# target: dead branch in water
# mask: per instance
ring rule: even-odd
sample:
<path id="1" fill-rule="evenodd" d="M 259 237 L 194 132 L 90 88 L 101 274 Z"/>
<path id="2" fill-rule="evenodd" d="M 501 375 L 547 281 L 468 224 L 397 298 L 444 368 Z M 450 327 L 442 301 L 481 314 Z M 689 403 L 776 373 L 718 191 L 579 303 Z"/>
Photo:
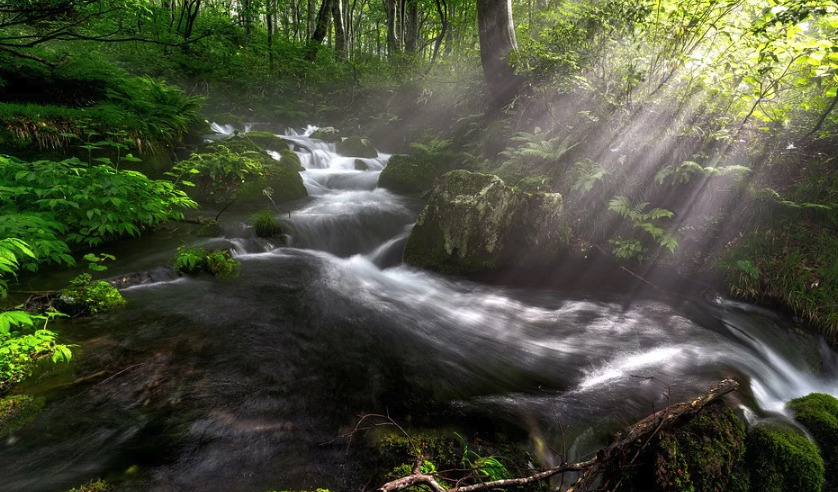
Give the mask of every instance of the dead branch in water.
<path id="1" fill-rule="evenodd" d="M 603 448 L 590 460 L 571 464 L 565 463 L 526 477 L 507 479 L 468 485 L 460 485 L 450 488 L 445 488 L 439 483 L 434 475 L 421 473 L 417 465 L 410 475 L 385 483 L 376 490 L 380 492 L 392 492 L 416 485 L 425 485 L 435 492 L 471 492 L 514 487 L 546 480 L 555 475 L 570 471 L 584 472 L 567 492 L 587 492 L 596 481 L 600 473 L 617 458 L 638 441 L 648 442 L 658 433 L 669 427 L 682 418 L 696 413 L 709 403 L 738 388 L 738 383 L 732 379 L 725 379 L 711 387 L 705 392 L 692 400 L 671 405 L 644 418 L 617 434 L 615 442 Z M 607 486 L 601 490 L 611 490 Z"/>

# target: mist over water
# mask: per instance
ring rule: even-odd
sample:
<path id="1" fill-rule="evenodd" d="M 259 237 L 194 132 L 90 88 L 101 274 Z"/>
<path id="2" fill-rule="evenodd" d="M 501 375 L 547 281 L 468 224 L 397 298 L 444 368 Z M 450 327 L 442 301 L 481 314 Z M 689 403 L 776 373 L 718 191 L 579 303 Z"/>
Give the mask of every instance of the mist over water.
<path id="1" fill-rule="evenodd" d="M 33 424 L 0 445 L 0 473 L 5 491 L 61 491 L 99 476 L 116 476 L 120 490 L 209 490 L 240 491 L 325 488 L 357 491 L 367 480 L 355 447 L 345 454 L 345 442 L 325 446 L 366 412 L 392 412 L 396 418 L 426 411 L 437 416 L 436 424 L 482 422 L 555 443 L 561 426 L 568 432 L 569 461 L 583 458 L 603 445 L 606 434 L 672 402 L 695 396 L 720 379 L 733 376 L 742 384 L 735 401 L 758 415 L 782 411 L 786 400 L 815 391 L 838 394 L 838 359 L 820 338 L 797 328 L 791 320 L 767 310 L 717 297 L 642 292 L 606 293 L 565 286 L 561 291 L 486 285 L 411 268 L 400 263 L 401 250 L 422 203 L 376 187 L 378 175 L 390 156 L 364 160 L 369 170 L 355 171 L 354 160 L 335 155 L 334 145 L 310 139 L 313 127 L 285 137 L 297 143 L 310 198 L 277 215 L 289 232 L 291 248 L 256 238 L 242 218 L 228 219 L 218 237 L 203 240 L 203 244 L 231 246 L 242 263 L 241 277 L 231 279 L 156 277 L 157 282 L 125 290 L 127 308 L 61 327 L 73 341 L 84 342 L 71 365 L 41 374 L 24 388 L 47 397 L 47 409 Z M 122 269 L 147 268 L 148 258 L 170 258 L 179 241 L 195 241 L 187 236 L 157 242 L 152 235 L 144 247 L 117 253 Z M 136 464 L 138 471 L 125 480 L 122 472 Z M 107 375 L 84 380 L 99 370 Z"/>

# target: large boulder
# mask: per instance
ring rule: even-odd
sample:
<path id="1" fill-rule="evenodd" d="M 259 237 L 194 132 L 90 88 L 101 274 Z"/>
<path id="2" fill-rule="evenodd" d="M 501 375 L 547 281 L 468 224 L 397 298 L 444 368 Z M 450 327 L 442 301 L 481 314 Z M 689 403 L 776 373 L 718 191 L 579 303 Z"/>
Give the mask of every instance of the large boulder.
<path id="1" fill-rule="evenodd" d="M 788 405 L 794 416 L 795 420 L 804 426 L 820 449 L 824 460 L 826 485 L 824 489 L 833 490 L 838 490 L 838 400 L 830 395 L 819 393 L 813 393 L 806 396 L 791 400 Z"/>
<path id="2" fill-rule="evenodd" d="M 749 431 L 746 443 L 746 453 L 745 460 L 750 472 L 751 491 L 766 492 L 782 492 L 787 491 L 810 492 L 821 492 L 824 481 L 824 463 L 815 444 L 796 429 L 775 424 L 763 424 L 754 427 Z"/>
<path id="3" fill-rule="evenodd" d="M 497 176 L 457 170 L 443 175 L 439 184 L 431 194 L 428 204 L 420 215 L 405 247 L 404 259 L 408 264 L 446 273 L 461 274 L 492 270 L 506 266 L 519 266 L 532 267 L 548 264 L 555 260 L 563 244 L 560 226 L 562 199 L 559 194 L 527 193 L 508 186 Z"/>
<path id="4" fill-rule="evenodd" d="M 378 152 L 369 140 L 367 139 L 356 136 L 352 136 L 341 141 L 336 144 L 336 150 L 339 155 L 346 157 L 374 158 L 378 157 Z"/>
<path id="5" fill-rule="evenodd" d="M 401 154 L 391 156 L 386 167 L 380 172 L 378 186 L 401 194 L 418 194 L 433 187 L 438 178 L 447 170 L 443 163 L 414 155 Z"/>
<path id="6" fill-rule="evenodd" d="M 288 142 L 273 133 L 265 131 L 252 131 L 245 134 L 245 138 L 247 138 L 265 150 L 272 150 L 277 151 L 288 150 L 289 148 Z"/>
<path id="7" fill-rule="evenodd" d="M 319 128 L 313 132 L 310 136 L 312 138 L 334 143 L 339 142 L 341 138 L 339 130 L 335 129 L 336 128 L 330 126 L 326 127 Z"/>

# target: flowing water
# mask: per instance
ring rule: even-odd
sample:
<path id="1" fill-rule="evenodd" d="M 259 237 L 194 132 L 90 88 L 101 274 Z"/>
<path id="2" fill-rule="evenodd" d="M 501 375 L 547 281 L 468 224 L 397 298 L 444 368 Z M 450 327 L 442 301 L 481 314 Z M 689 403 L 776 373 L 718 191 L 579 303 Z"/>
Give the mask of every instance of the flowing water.
<path id="1" fill-rule="evenodd" d="M 121 490 L 248 491 L 326 487 L 336 490 L 360 490 L 369 479 L 359 449 L 334 438 L 350 429 L 362 412 L 389 413 L 404 419 L 499 430 L 536 442 L 545 438 L 557 448 L 563 431 L 571 460 L 582 459 L 602 445 L 608 433 L 672 402 L 694 396 L 723 377 L 736 377 L 743 386 L 735 397 L 750 418 L 782 413 L 785 401 L 815 391 L 838 394 L 838 362 L 822 340 L 797 328 L 791 320 L 770 311 L 684 288 L 683 293 L 578 287 L 569 280 L 552 289 L 490 284 L 442 276 L 401 265 L 401 250 L 422 203 L 375 187 L 388 156 L 365 160 L 368 170 L 354 171 L 354 160 L 336 156 L 331 145 L 307 138 L 312 129 L 286 137 L 298 144 L 310 197 L 278 210 L 291 236 L 287 247 L 254 237 L 244 215 L 229 214 L 219 237 L 196 239 L 178 225 L 113 248 L 121 261 L 110 272 L 150 271 L 152 282 L 126 289 L 127 307 L 83 321 L 63 323 L 62 334 L 78 344 L 72 364 L 46 368 L 21 389 L 47 398 L 45 410 L 33 423 L 0 445 L 2 491 L 62 491 L 100 476 L 113 477 Z M 241 276 L 227 281 L 203 277 L 179 278 L 163 267 L 183 242 L 231 247 L 242 262 Z"/>

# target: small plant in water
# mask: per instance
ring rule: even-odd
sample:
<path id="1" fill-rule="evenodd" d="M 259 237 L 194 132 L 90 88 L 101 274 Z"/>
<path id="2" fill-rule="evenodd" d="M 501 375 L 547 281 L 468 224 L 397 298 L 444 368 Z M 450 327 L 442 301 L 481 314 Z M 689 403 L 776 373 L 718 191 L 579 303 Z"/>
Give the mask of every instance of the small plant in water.
<path id="1" fill-rule="evenodd" d="M 180 273 L 189 273 L 193 274 L 203 272 L 210 273 L 219 278 L 228 278 L 236 275 L 239 270 L 241 263 L 239 260 L 234 259 L 228 250 L 208 251 L 201 247 L 190 248 L 180 247 L 173 260 L 173 266 L 176 271 Z"/>
<path id="2" fill-rule="evenodd" d="M 263 238 L 267 238 L 275 236 L 281 233 L 281 228 L 273 212 L 269 210 L 265 210 L 255 214 L 250 217 L 251 224 L 253 225 L 255 234 L 259 237 Z"/>

